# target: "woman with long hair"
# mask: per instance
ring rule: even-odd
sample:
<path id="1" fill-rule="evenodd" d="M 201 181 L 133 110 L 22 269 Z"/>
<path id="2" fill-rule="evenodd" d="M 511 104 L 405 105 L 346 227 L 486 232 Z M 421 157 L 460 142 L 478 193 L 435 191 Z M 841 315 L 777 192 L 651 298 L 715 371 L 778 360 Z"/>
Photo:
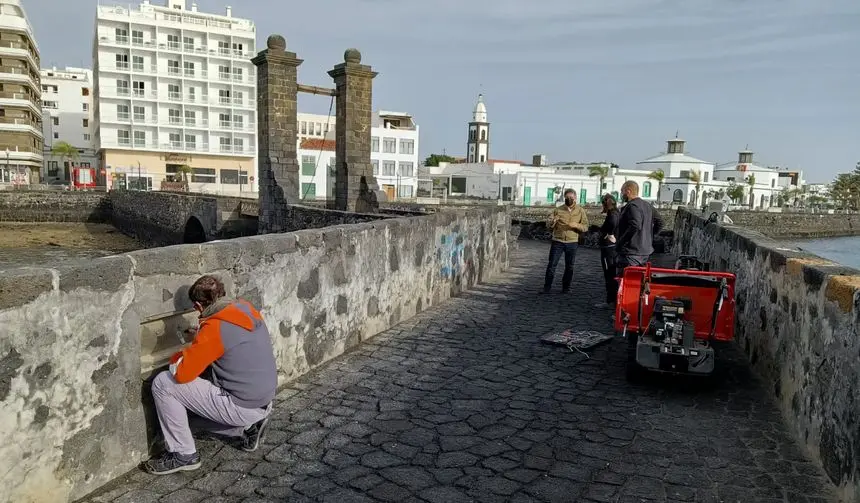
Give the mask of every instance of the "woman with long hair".
<path id="1" fill-rule="evenodd" d="M 620 212 L 618 209 L 616 200 L 612 195 L 607 193 L 601 199 L 602 207 L 602 211 L 605 215 L 605 219 L 603 224 L 600 229 L 600 239 L 601 263 L 603 271 L 606 290 L 606 301 L 599 304 L 599 307 L 615 307 L 617 295 L 616 265 L 615 267 L 616 252 L 615 245 L 620 217 Z"/>

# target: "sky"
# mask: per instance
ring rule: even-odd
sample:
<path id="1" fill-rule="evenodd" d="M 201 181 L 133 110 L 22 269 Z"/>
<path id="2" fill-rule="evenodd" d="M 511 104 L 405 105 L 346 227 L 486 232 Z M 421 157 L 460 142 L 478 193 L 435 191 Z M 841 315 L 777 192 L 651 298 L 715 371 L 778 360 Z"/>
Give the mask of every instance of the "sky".
<path id="1" fill-rule="evenodd" d="M 678 133 L 686 141 L 689 155 L 719 163 L 737 160 L 737 151 L 747 147 L 756 152 L 756 163 L 803 170 L 808 182 L 829 182 L 837 173 L 851 171 L 860 159 L 860 57 L 860 0 L 327 0 L 278 2 L 258 0 L 196 0 L 200 11 L 222 13 L 231 2 L 234 16 L 249 18 L 256 22 L 258 48 L 264 48 L 267 35 L 279 33 L 304 62 L 299 69 L 300 83 L 331 87 L 327 71 L 342 60 L 344 50 L 354 46 L 377 72 L 373 92 L 374 108 L 412 113 L 421 130 L 420 154 L 464 155 L 469 120 L 478 94 L 483 92 L 491 126 L 490 158 L 530 161 L 533 154 L 545 154 L 549 161 L 609 161 L 627 167 L 666 150 L 665 141 Z M 92 0 L 22 0 L 38 41 L 43 66 L 92 66 L 92 34 L 96 2 Z M 317 96 L 300 96 L 299 111 L 327 113 L 330 99 Z"/>

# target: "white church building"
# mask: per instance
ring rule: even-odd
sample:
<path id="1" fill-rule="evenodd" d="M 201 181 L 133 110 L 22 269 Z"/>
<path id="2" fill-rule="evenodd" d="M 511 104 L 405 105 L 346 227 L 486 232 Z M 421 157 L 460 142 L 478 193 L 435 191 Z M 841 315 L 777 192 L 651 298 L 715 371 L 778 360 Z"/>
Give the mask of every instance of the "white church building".
<path id="1" fill-rule="evenodd" d="M 565 189 L 574 188 L 580 204 L 597 204 L 602 194 L 609 193 L 618 198 L 621 185 L 628 180 L 638 182 L 642 199 L 665 206 L 684 206 L 701 207 L 709 201 L 721 199 L 743 208 L 766 209 L 776 205 L 779 192 L 789 187 L 779 178 L 788 179 L 779 169 L 758 166 L 753 161 L 753 152 L 746 149 L 739 152 L 737 162 L 718 164 L 691 156 L 686 150 L 686 141 L 677 137 L 667 140 L 665 152 L 638 162 L 634 168 L 622 168 L 606 162 L 576 164 L 562 163 L 547 165 L 544 155 L 535 155 L 530 166 L 518 161 L 492 159 L 490 125 L 483 95 L 479 95 L 468 124 L 468 140 L 464 162 L 446 163 L 426 168 L 426 175 L 432 182 L 433 197 L 496 200 L 502 203 L 526 206 L 554 205 L 560 200 Z M 737 197 L 732 201 L 728 194 L 733 194 Z"/>

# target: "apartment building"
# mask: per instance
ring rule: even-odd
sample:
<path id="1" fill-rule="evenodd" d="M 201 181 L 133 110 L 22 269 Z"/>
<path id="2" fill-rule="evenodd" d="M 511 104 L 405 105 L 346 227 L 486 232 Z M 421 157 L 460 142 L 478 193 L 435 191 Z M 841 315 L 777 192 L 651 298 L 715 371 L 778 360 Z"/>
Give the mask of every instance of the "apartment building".
<path id="1" fill-rule="evenodd" d="M 417 194 L 419 154 L 419 127 L 409 114 L 379 110 L 373 117 L 371 132 L 371 161 L 379 187 L 385 192 L 389 200 L 415 198 Z M 335 118 L 326 115 L 298 113 L 298 160 L 300 165 L 301 187 L 300 197 L 304 199 L 325 199 L 334 197 Z M 329 123 L 329 133 L 317 134 L 317 124 L 321 133 Z"/>
<path id="2" fill-rule="evenodd" d="M 255 54 L 255 25 L 250 20 L 233 17 L 230 6 L 223 15 L 200 13 L 196 4 L 186 5 L 185 0 L 167 0 L 163 6 L 144 1 L 134 8 L 119 6 L 98 6 L 94 45 L 95 133 L 101 165 L 105 168 L 107 185 L 118 188 L 163 189 L 187 188 L 192 191 L 235 195 L 256 193 L 256 69 L 250 60 Z"/>
<path id="3" fill-rule="evenodd" d="M 70 184 L 74 167 L 87 168 L 91 167 L 98 168 L 98 164 L 93 133 L 93 76 L 91 69 L 68 67 L 60 70 L 56 68 L 41 70 L 42 115 L 43 134 L 44 139 L 42 180 L 48 184 Z M 74 148 L 69 150 L 59 146 L 62 142 Z"/>
<path id="4" fill-rule="evenodd" d="M 0 0 L 0 188 L 39 183 L 43 157 L 43 141 L 40 87 L 40 57 L 32 30 L 20 0 Z"/>

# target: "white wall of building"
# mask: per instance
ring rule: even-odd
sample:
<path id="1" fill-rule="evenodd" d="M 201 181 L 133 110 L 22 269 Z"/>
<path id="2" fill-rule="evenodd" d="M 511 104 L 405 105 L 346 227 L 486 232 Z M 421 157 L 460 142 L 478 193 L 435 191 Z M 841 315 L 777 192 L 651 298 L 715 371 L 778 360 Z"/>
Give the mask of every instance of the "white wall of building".
<path id="1" fill-rule="evenodd" d="M 233 17 L 229 6 L 223 16 L 198 12 L 196 5 L 174 0 L 170 7 L 157 6 L 145 0 L 139 6 L 123 7 L 98 6 L 95 42 L 95 77 L 98 103 L 96 121 L 99 149 L 145 151 L 185 158 L 189 166 L 195 169 L 195 156 L 213 156 L 225 159 L 224 165 L 242 164 L 256 167 L 256 69 L 250 60 L 255 54 L 256 27 L 250 20 Z M 150 172 L 163 180 L 166 175 L 164 163 L 158 167 L 153 159 L 148 160 Z M 250 185 L 255 193 L 257 181 L 254 175 Z M 217 187 L 206 187 L 207 191 L 214 191 Z"/>
<path id="2" fill-rule="evenodd" d="M 420 130 L 409 115 L 395 112 L 379 111 L 374 118 L 371 133 L 371 161 L 380 190 L 387 193 L 389 199 L 411 199 L 417 197 L 419 154 L 419 142 Z"/>
<path id="3" fill-rule="evenodd" d="M 99 168 L 93 132 L 93 78 L 91 69 L 69 67 L 64 69 L 41 69 L 41 76 L 44 149 L 43 180 L 47 183 L 68 183 L 70 178 L 67 165 L 70 160 L 52 153 L 52 149 L 57 142 L 66 142 L 78 149 L 78 157 L 70 161 L 74 166 Z"/>

